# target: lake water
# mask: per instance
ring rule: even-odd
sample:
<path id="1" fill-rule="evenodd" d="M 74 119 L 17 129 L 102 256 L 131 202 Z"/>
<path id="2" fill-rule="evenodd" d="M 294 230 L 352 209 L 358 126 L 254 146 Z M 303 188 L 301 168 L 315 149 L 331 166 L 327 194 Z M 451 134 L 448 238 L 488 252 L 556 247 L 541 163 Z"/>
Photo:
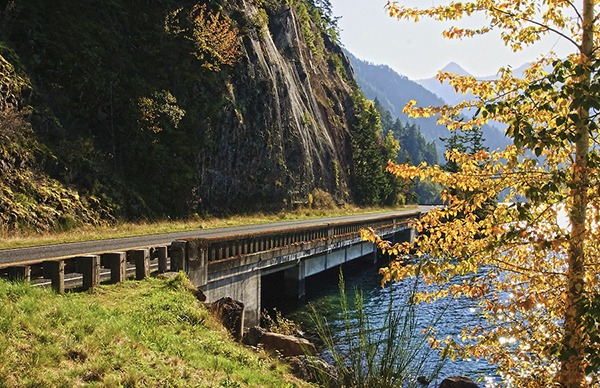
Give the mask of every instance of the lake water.
<path id="1" fill-rule="evenodd" d="M 308 337 L 316 337 L 315 325 L 312 324 L 310 302 L 320 314 L 325 317 L 334 336 L 341 335 L 344 331 L 344 321 L 341 315 L 339 287 L 338 286 L 339 270 L 331 270 L 306 279 L 306 297 L 304 301 L 278 306 L 284 316 L 302 323 L 302 327 Z M 355 289 L 362 290 L 364 297 L 364 311 L 374 326 L 382 326 L 388 309 L 390 294 L 402 303 L 410 292 L 414 285 L 414 280 L 408 280 L 394 285 L 393 289 L 382 289 L 378 269 L 382 264 L 374 264 L 366 257 L 344 265 L 343 271 L 346 285 L 346 293 L 351 300 Z M 424 327 L 430 325 L 433 319 L 440 318 L 435 327 L 440 339 L 451 336 L 460 342 L 459 334 L 467 322 L 471 327 L 482 321 L 477 312 L 472 301 L 465 299 L 419 304 L 416 311 L 416 319 L 419 325 Z M 477 381 L 480 387 L 493 387 L 495 382 L 500 381 L 493 366 L 483 360 L 462 360 L 458 361 L 447 361 L 444 365 L 438 379 L 428 386 L 435 388 L 444 377 L 462 375 Z M 429 357 L 426 368 L 434 368 L 437 361 L 436 357 Z M 349 301 L 350 308 L 354 306 L 353 302 Z"/>

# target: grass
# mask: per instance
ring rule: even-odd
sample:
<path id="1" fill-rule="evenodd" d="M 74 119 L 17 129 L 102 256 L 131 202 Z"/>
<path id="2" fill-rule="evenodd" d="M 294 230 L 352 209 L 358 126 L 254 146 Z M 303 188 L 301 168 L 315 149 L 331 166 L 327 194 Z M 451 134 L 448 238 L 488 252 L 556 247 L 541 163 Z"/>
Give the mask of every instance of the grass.
<path id="1" fill-rule="evenodd" d="M 373 213 L 384 210 L 401 209 L 397 208 L 382 209 L 378 208 L 347 207 L 336 209 L 301 209 L 291 212 L 272 214 L 255 214 L 231 216 L 227 218 L 205 217 L 198 217 L 186 220 L 164 220 L 152 222 L 119 222 L 113 225 L 97 226 L 86 226 L 62 232 L 40 233 L 33 231 L 4 231 L 0 230 L 0 249 L 19 248 L 33 246 L 106 239 L 184 231 L 266 223 L 272 222 L 296 220 L 324 217 Z"/>
<path id="2" fill-rule="evenodd" d="M 187 290 L 187 277 L 182 275 L 170 280 L 149 279 L 142 281 L 131 281 L 109 286 L 101 286 L 89 293 L 68 293 L 60 296 L 49 290 L 0 280 L 0 387 L 54 386 L 59 387 L 85 386 L 110 387 L 124 386 L 197 387 L 300 387 L 309 385 L 292 377 L 281 364 L 234 342 Z"/>
<path id="3" fill-rule="evenodd" d="M 346 293 L 343 275 L 340 269 L 339 287 L 340 293 L 340 318 L 343 328 L 337 335 L 331 331 L 325 318 L 312 305 L 312 320 L 318 335 L 338 373 L 342 385 L 346 387 L 374 387 L 381 388 L 390 387 L 417 388 L 425 386 L 421 381 L 430 382 L 437 378 L 445 362 L 445 356 L 435 362 L 434 351 L 428 342 L 441 315 L 429 317 L 430 320 L 424 325 L 417 320 L 417 307 L 412 301 L 412 295 L 417 291 L 419 283 L 418 276 L 414 281 L 411 291 L 404 295 L 399 296 L 393 292 L 393 286 L 387 286 L 388 305 L 380 307 L 384 317 L 371 316 L 366 308 L 362 290 L 355 289 L 353 304 Z M 329 377 L 325 370 L 320 377 L 322 386 L 328 386 Z"/>

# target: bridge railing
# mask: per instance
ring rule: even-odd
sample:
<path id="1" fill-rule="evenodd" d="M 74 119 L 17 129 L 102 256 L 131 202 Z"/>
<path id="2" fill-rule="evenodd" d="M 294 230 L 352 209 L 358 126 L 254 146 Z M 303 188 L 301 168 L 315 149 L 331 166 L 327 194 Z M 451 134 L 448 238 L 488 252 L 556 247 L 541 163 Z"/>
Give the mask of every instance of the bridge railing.
<path id="1" fill-rule="evenodd" d="M 211 238 L 202 239 L 204 247 L 207 253 L 208 261 L 216 261 L 226 259 L 231 257 L 272 250 L 285 246 L 306 242 L 318 240 L 326 240 L 328 236 L 328 229 L 325 225 L 318 227 L 310 227 L 261 232 L 250 234 Z"/>
<path id="2" fill-rule="evenodd" d="M 159 246 L 140 249 L 133 249 L 117 252 L 109 252 L 98 254 L 82 255 L 57 259 L 43 259 L 17 263 L 6 263 L 0 265 L 0 276 L 13 280 L 29 282 L 35 285 L 51 285 L 57 292 L 62 293 L 67 288 L 79 288 L 86 290 L 95 287 L 103 281 L 114 283 L 122 282 L 130 277 L 140 280 L 150 275 L 151 269 L 156 269 L 160 272 L 166 272 L 169 266 L 170 246 Z"/>
<path id="3" fill-rule="evenodd" d="M 370 227 L 378 231 L 397 228 L 408 224 L 409 220 L 413 219 L 420 213 L 412 213 L 407 215 L 385 217 L 368 220 L 331 223 L 314 226 L 298 227 L 290 229 L 277 230 L 258 232 L 250 234 L 208 238 L 202 239 L 202 243 L 208 262 L 224 260 L 233 257 L 257 253 L 289 246 L 321 240 L 328 243 L 333 239 L 351 236 L 358 238 L 361 229 Z"/>
<path id="4" fill-rule="evenodd" d="M 102 281 L 120 282 L 130 277 L 141 279 L 149 275 L 151 269 L 156 269 L 160 272 L 186 270 L 187 241 L 174 241 L 171 245 L 132 249 L 121 252 L 111 252 L 54 259 L 44 259 L 2 264 L 0 266 L 0 277 L 6 277 L 10 279 L 29 281 L 33 283 L 50 284 L 57 292 L 64 292 L 66 283 L 68 287 L 93 288 Z M 263 231 L 239 235 L 207 238 L 191 238 L 200 249 L 205 262 L 225 262 L 229 259 L 265 252 L 277 254 L 277 250 L 302 249 L 302 245 L 310 243 L 326 245 L 349 239 L 358 239 L 360 229 L 370 227 L 379 232 L 387 230 L 396 230 L 407 224 L 410 220 L 420 216 L 420 212 L 380 218 L 375 215 L 373 219 L 358 221 L 332 222 L 325 224 Z"/>

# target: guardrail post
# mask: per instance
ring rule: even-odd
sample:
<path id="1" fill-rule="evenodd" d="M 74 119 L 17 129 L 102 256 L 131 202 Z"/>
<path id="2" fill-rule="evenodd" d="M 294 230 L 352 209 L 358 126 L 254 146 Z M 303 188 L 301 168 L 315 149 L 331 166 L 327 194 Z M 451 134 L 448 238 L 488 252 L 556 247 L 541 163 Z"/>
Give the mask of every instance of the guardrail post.
<path id="1" fill-rule="evenodd" d="M 158 260 L 158 272 L 161 273 L 167 272 L 168 268 L 167 269 L 168 250 L 166 246 L 160 246 L 156 248 L 155 252 L 155 256 Z"/>
<path id="2" fill-rule="evenodd" d="M 106 253 L 101 255 L 101 264 L 102 266 L 110 268 L 111 274 L 111 278 L 110 283 L 115 284 L 126 280 L 126 252 L 113 252 L 111 253 Z"/>
<path id="3" fill-rule="evenodd" d="M 136 270 L 136 280 L 142 280 L 146 278 L 150 273 L 149 264 L 150 258 L 149 249 L 138 249 L 136 250 L 132 250 L 128 252 L 132 261 L 134 262 Z"/>
<path id="4" fill-rule="evenodd" d="M 334 236 L 334 227 L 329 224 L 328 223 L 326 230 L 326 235 L 328 243 L 332 243 L 331 242 Z"/>
<path id="5" fill-rule="evenodd" d="M 188 240 L 186 247 L 186 257 L 188 277 L 193 284 L 198 287 L 206 285 L 208 280 L 208 271 L 207 244 L 201 239 Z"/>
<path id="6" fill-rule="evenodd" d="M 77 272 L 82 273 L 83 279 L 83 289 L 87 290 L 97 286 L 100 284 L 100 256 L 96 255 L 77 257 L 75 261 Z"/>
<path id="7" fill-rule="evenodd" d="M 170 251 L 171 261 L 171 271 L 176 272 L 185 271 L 185 261 L 186 249 L 187 241 L 183 240 L 178 240 L 173 242 L 172 242 Z"/>
<path id="8" fill-rule="evenodd" d="M 65 289 L 64 278 L 65 260 L 60 260 L 58 261 L 43 261 L 43 267 L 44 277 L 50 279 L 52 287 L 57 293 L 64 293 Z"/>
<path id="9" fill-rule="evenodd" d="M 9 267 L 8 270 L 8 276 L 9 280 L 14 281 L 18 281 L 29 282 L 31 278 L 31 267 L 29 266 L 16 266 L 14 267 Z"/>

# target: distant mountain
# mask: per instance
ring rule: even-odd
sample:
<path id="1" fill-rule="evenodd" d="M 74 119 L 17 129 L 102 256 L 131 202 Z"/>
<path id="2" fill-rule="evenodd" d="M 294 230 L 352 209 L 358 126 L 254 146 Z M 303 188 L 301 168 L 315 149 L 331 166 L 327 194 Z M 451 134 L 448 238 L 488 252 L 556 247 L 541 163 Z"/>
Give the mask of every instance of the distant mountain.
<path id="1" fill-rule="evenodd" d="M 530 67 L 531 63 L 526 63 L 513 70 L 513 75 L 519 78 L 523 78 L 524 76 L 525 70 Z M 493 74 L 495 75 L 490 75 L 483 77 L 477 77 L 478 79 L 483 80 L 491 80 L 497 78 L 497 74 Z M 549 72 L 552 68 L 553 67 L 549 66 L 545 68 Z"/>
<path id="2" fill-rule="evenodd" d="M 419 84 L 438 96 L 448 103 L 453 105 L 472 97 L 459 94 L 446 81 L 443 85 L 435 76 L 430 78 L 417 80 L 415 82 Z M 439 71 L 465 76 L 474 76 L 455 62 L 450 62 L 450 63 Z M 518 77 L 522 77 L 525 70 L 529 67 L 530 63 L 527 63 L 513 70 L 513 74 Z M 480 80 L 491 80 L 497 78 L 497 74 L 485 76 L 476 78 Z"/>
<path id="3" fill-rule="evenodd" d="M 437 125 L 435 117 L 414 119 L 406 116 L 402 111 L 405 105 L 411 100 L 416 100 L 419 105 L 426 106 L 437 106 L 453 102 L 445 100 L 456 94 L 450 86 L 451 93 L 446 93 L 443 88 L 439 88 L 439 94 L 431 90 L 422 83 L 427 80 L 415 82 L 399 74 L 386 65 L 377 65 L 359 59 L 347 51 L 345 51 L 352 65 L 358 84 L 369 99 L 378 99 L 382 106 L 391 112 L 393 116 L 400 119 L 408 124 L 417 124 L 426 140 L 435 142 L 441 161 L 445 150 L 445 144 L 439 139 L 449 137 L 449 132 L 445 126 Z M 508 142 L 502 131 L 495 127 L 486 125 L 482 129 L 486 140 L 484 144 L 491 149 L 494 149 L 505 146 Z M 451 63 L 445 69 L 452 72 L 467 75 L 468 73 L 457 64 Z M 435 83 L 440 86 L 439 81 L 434 78 Z M 432 89 L 435 85 L 431 81 Z"/>
<path id="4" fill-rule="evenodd" d="M 453 105 L 454 105 L 466 99 L 466 95 L 457 94 L 453 87 L 446 82 L 442 84 L 435 76 L 427 79 L 416 80 L 415 82 L 419 84 L 438 96 L 447 103 Z M 472 75 L 455 62 L 451 62 L 440 71 L 447 72 L 464 76 L 472 76 Z"/>
<path id="5" fill-rule="evenodd" d="M 434 142 L 441 157 L 444 151 L 443 143 L 438 138 L 447 136 L 447 130 L 444 126 L 436 125 L 436 118 L 424 118 L 414 119 L 410 118 L 401 111 L 410 100 L 416 100 L 419 104 L 427 106 L 432 105 L 443 105 L 444 101 L 424 87 L 397 73 L 387 65 L 377 65 L 359 59 L 350 53 L 346 52 L 354 70 L 355 79 L 367 97 L 373 100 L 377 99 L 385 109 L 389 110 L 394 118 L 399 118 L 404 122 L 417 124 L 426 140 Z"/>
<path id="6" fill-rule="evenodd" d="M 377 97 L 383 106 L 392 113 L 394 117 L 407 119 L 407 116 L 402 113 L 403 108 L 409 101 L 413 99 L 424 105 L 439 105 L 444 103 L 444 101 L 430 92 L 428 89 L 409 79 L 397 73 L 387 65 L 378 65 L 365 61 L 359 59 L 347 51 L 345 51 L 352 65 L 357 82 L 367 97 L 373 100 Z"/>
<path id="7" fill-rule="evenodd" d="M 455 74 L 466 76 L 472 75 L 458 64 L 454 62 L 451 62 L 445 66 L 441 71 L 444 72 L 449 72 Z"/>

